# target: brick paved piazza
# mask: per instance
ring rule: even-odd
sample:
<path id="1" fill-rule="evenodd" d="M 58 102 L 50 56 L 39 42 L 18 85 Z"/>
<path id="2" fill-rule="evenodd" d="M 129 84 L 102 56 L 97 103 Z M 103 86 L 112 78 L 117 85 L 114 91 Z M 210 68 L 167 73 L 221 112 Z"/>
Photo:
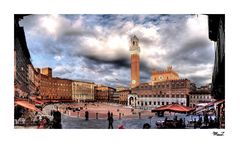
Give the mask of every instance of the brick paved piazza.
<path id="1" fill-rule="evenodd" d="M 164 117 L 159 117 L 152 113 L 151 110 L 134 109 L 131 107 L 121 105 L 117 104 L 105 103 L 71 103 L 67 104 L 63 103 L 65 104 L 54 104 L 48 105 L 44 107 L 43 112 L 45 114 L 49 114 L 50 116 L 51 110 L 54 110 L 58 108 L 58 109 L 62 114 L 62 128 L 65 129 L 106 129 L 108 128 L 108 124 L 107 115 L 108 111 L 113 112 L 114 117 L 114 121 L 113 125 L 114 129 L 116 129 L 123 125 L 124 129 L 142 129 L 144 124 L 147 123 L 151 125 L 151 129 L 156 129 L 156 121 L 164 121 L 165 117 L 169 119 L 173 119 L 175 115 L 179 118 L 178 119 L 182 118 L 185 122 L 187 125 L 192 119 L 197 120 L 200 118 L 197 116 L 187 116 L 184 114 L 180 114 L 178 113 L 174 114 L 168 113 L 166 112 Z M 66 109 L 69 107 L 74 108 L 81 108 L 80 111 L 75 111 Z M 85 112 L 88 111 L 89 113 L 89 119 L 87 122 L 85 119 Z M 98 118 L 97 120 L 97 115 L 95 114 L 98 114 Z M 188 128 L 193 128 L 191 127 L 185 127 Z M 140 114 L 140 119 L 139 116 L 139 112 Z"/>
<path id="2" fill-rule="evenodd" d="M 152 128 L 156 128 L 155 123 L 159 118 L 157 117 L 149 110 L 134 109 L 133 112 L 131 107 L 116 104 L 100 103 L 88 103 L 85 107 L 85 103 L 72 103 L 70 104 L 61 104 L 47 105 L 43 110 L 46 114 L 50 114 L 50 111 L 54 109 L 58 108 L 59 110 L 62 114 L 62 127 L 66 129 L 106 129 L 108 128 L 108 124 L 107 115 L 108 111 L 113 112 L 114 118 L 114 122 L 113 124 L 114 128 L 118 128 L 121 125 L 128 129 L 142 129 L 144 123 L 151 123 Z M 79 111 L 67 110 L 67 107 L 76 108 L 81 108 L 81 110 Z M 89 119 L 87 122 L 85 119 L 85 111 L 89 111 Z M 140 111 L 141 116 L 140 120 L 139 118 L 139 113 Z M 96 114 L 98 114 L 98 119 L 96 119 Z M 152 117 L 152 119 L 149 118 Z M 120 116 L 121 113 L 121 118 Z"/>

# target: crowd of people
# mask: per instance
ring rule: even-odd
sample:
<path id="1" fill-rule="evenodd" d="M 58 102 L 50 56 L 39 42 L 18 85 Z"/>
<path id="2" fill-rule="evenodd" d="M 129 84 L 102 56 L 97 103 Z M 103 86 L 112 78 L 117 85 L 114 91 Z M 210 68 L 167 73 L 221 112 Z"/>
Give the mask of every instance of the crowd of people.
<path id="1" fill-rule="evenodd" d="M 197 122 L 196 119 L 194 119 L 193 124 L 195 129 L 198 128 L 206 128 L 204 129 L 209 128 L 216 128 L 218 123 L 217 124 L 217 119 L 215 118 L 216 119 L 212 119 L 211 115 L 210 117 L 206 114 L 205 113 L 204 117 L 203 117 L 199 115 L 199 119 Z"/>
<path id="2" fill-rule="evenodd" d="M 20 109 L 16 110 L 16 112 L 14 118 L 15 118 L 14 123 L 15 126 L 33 127 L 34 127 L 38 129 L 44 129 L 49 128 L 56 129 L 60 129 L 62 128 L 61 121 L 61 113 L 57 110 L 51 110 L 51 114 L 49 115 L 41 113 L 27 109 L 18 107 Z"/>
<path id="3" fill-rule="evenodd" d="M 181 116 L 181 117 L 179 120 L 177 116 L 174 116 L 174 118 L 167 119 L 169 118 L 165 117 L 164 120 L 160 120 L 156 122 L 156 124 L 157 128 L 166 129 L 175 129 L 192 128 L 196 129 L 198 128 L 202 128 L 200 129 L 207 128 L 216 128 L 217 126 L 217 119 L 212 117 L 213 116 L 208 116 L 208 115 L 206 112 L 203 116 L 201 115 L 193 115 Z M 191 116 L 191 120 L 189 119 Z"/>
<path id="4" fill-rule="evenodd" d="M 164 121 L 164 122 L 161 123 L 157 122 L 156 123 L 157 128 L 168 129 L 182 129 L 186 127 L 185 123 L 185 119 L 180 118 L 178 121 L 177 116 L 176 117 L 175 115 L 173 120 L 168 120 L 167 116 Z"/>

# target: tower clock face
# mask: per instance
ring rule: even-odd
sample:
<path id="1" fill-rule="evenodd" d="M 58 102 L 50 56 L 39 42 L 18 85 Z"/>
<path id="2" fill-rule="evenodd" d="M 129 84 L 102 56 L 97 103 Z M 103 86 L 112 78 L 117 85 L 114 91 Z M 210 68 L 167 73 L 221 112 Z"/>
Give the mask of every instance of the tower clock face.
<path id="1" fill-rule="evenodd" d="M 132 80 L 132 84 L 135 84 L 137 82 L 134 80 Z"/>
<path id="2" fill-rule="evenodd" d="M 159 80 L 163 80 L 163 76 L 159 76 Z"/>

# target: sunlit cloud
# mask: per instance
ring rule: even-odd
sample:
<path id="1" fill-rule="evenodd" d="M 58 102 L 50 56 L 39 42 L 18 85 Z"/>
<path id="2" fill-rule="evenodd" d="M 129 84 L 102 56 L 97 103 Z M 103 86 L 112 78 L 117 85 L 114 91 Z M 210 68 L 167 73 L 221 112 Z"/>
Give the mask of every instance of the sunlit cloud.
<path id="1" fill-rule="evenodd" d="M 129 42 L 131 36 L 136 34 L 140 41 L 141 82 L 146 82 L 150 80 L 150 73 L 152 69 L 163 70 L 169 65 L 172 65 L 174 69 L 178 72 L 181 78 L 187 78 L 198 84 L 205 84 L 211 81 L 212 71 L 214 60 L 214 54 L 213 43 L 208 39 L 207 15 L 32 15 L 24 18 L 21 22 L 25 29 L 26 37 L 28 45 L 33 61 L 34 66 L 38 67 L 46 64 L 53 68 L 54 75 L 65 78 L 86 80 L 106 84 L 112 86 L 116 86 L 116 78 L 118 83 L 128 86 L 130 82 L 130 65 Z"/>

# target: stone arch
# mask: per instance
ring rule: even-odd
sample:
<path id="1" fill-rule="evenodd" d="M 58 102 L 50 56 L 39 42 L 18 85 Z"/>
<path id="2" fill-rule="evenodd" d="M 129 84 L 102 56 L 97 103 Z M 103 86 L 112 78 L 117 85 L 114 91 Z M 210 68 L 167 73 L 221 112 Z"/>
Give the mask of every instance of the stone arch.
<path id="1" fill-rule="evenodd" d="M 131 96 L 130 98 L 129 96 L 129 103 L 128 101 L 129 105 L 132 105 L 134 100 L 135 99 Z"/>
<path id="2" fill-rule="evenodd" d="M 136 107 L 136 106 L 138 99 L 138 95 L 134 94 L 129 94 L 128 97 L 128 106 L 132 106 Z"/>

